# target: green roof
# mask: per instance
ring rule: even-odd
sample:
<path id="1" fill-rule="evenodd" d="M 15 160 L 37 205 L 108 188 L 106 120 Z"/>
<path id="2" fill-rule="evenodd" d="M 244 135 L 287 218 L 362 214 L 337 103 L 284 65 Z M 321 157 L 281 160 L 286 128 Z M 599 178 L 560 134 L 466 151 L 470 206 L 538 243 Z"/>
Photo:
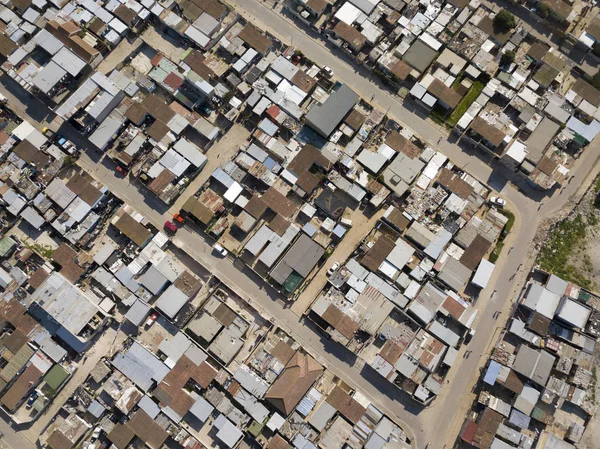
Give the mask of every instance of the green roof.
<path id="1" fill-rule="evenodd" d="M 256 437 L 259 435 L 262 430 L 263 426 L 265 425 L 254 420 L 250 426 L 248 428 L 249 433 Z"/>
<path id="2" fill-rule="evenodd" d="M 62 366 L 57 364 L 52 367 L 46 374 L 44 377 L 44 380 L 49 387 L 56 391 L 69 376 L 69 374 Z"/>
<path id="3" fill-rule="evenodd" d="M 300 275 L 294 271 L 288 276 L 288 277 L 284 283 L 284 288 L 287 293 L 291 293 L 295 291 L 304 278 Z"/>
<path id="4" fill-rule="evenodd" d="M 11 249 L 15 246 L 15 244 L 14 240 L 7 236 L 0 240 L 0 257 L 2 257 L 6 256 Z"/>
<path id="5" fill-rule="evenodd" d="M 9 362 L 0 372 L 0 377 L 7 382 L 10 382 L 17 374 L 24 367 L 34 354 L 35 352 L 28 344 L 24 344 L 21 348 L 17 353 L 12 356 Z"/>

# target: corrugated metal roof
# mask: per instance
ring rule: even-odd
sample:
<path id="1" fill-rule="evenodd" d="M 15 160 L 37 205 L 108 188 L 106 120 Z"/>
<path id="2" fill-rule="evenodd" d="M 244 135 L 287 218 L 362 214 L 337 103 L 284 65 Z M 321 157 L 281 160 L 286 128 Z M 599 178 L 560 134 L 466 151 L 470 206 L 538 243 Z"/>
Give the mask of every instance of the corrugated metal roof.
<path id="1" fill-rule="evenodd" d="M 66 47 L 62 47 L 53 57 L 52 60 L 72 76 L 77 76 L 87 65 L 87 63 L 77 56 Z"/>
<path id="2" fill-rule="evenodd" d="M 448 345 L 456 347 L 460 339 L 460 336 L 454 333 L 454 332 L 437 321 L 434 321 L 431 325 L 429 329 L 430 332 L 441 340 Z"/>
<path id="3" fill-rule="evenodd" d="M 317 408 L 307 421 L 318 431 L 324 430 L 328 423 L 335 415 L 337 411 L 332 405 L 325 401 L 323 401 Z"/>
<path id="4" fill-rule="evenodd" d="M 35 228 L 39 230 L 44 223 L 45 223 L 45 219 L 30 206 L 29 206 L 21 212 L 20 216 Z"/>
<path id="5" fill-rule="evenodd" d="M 513 408 L 510 415 L 509 422 L 514 425 L 520 428 L 525 429 L 529 427 L 530 420 L 531 418 L 518 410 Z"/>
<path id="6" fill-rule="evenodd" d="M 114 359 L 112 364 L 127 377 L 146 393 L 152 386 L 153 382 L 160 383 L 170 370 L 163 362 L 138 343 L 134 341 L 128 350 L 120 352 Z"/>
<path id="7" fill-rule="evenodd" d="M 32 77 L 32 83 L 39 89 L 44 92 L 48 92 L 52 90 L 67 73 L 63 68 L 53 61 L 51 61 L 39 71 Z"/>
<path id="8" fill-rule="evenodd" d="M 488 384 L 493 386 L 494 385 L 499 374 L 500 373 L 501 365 L 495 361 L 492 360 L 489 365 L 485 375 L 484 378 L 484 382 Z"/>
<path id="9" fill-rule="evenodd" d="M 314 105 L 310 110 L 306 116 L 306 122 L 316 131 L 324 137 L 328 137 L 355 105 L 360 97 L 351 89 L 345 85 L 341 85 L 338 90 L 329 96 L 325 103 Z"/>
<path id="10" fill-rule="evenodd" d="M 172 319 L 179 311 L 188 300 L 189 298 L 186 294 L 173 285 L 170 285 L 167 289 L 159 298 L 155 304 L 155 307 L 159 309 L 167 316 Z"/>
<path id="11" fill-rule="evenodd" d="M 148 395 L 144 395 L 140 400 L 137 405 L 141 409 L 152 419 L 155 419 L 160 412 L 160 408 Z"/>
<path id="12" fill-rule="evenodd" d="M 262 398 L 265 394 L 269 387 L 269 384 L 252 371 L 245 365 L 240 365 L 234 375 L 234 379 L 238 381 L 242 387 L 258 398 Z"/>
<path id="13" fill-rule="evenodd" d="M 24 367 L 34 354 L 35 352 L 28 344 L 24 344 L 21 348 L 17 353 L 13 355 L 8 363 L 0 372 L 0 377 L 7 382 L 10 382 L 23 367 Z"/>
<path id="14" fill-rule="evenodd" d="M 136 300 L 126 313 L 125 318 L 138 327 L 146 318 L 150 310 L 150 306 L 141 300 L 137 298 Z"/>
<path id="15" fill-rule="evenodd" d="M 257 256 L 260 252 L 267 244 L 275 234 L 265 223 L 258 230 L 246 244 L 245 249 L 253 255 Z"/>

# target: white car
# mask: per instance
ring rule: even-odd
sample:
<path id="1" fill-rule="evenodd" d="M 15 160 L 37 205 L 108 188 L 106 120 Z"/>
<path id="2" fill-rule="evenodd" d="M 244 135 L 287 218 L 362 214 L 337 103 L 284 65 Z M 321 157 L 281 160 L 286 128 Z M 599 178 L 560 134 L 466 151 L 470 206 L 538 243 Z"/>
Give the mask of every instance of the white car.
<path id="1" fill-rule="evenodd" d="M 502 208 L 503 207 L 506 205 L 506 200 L 503 199 L 499 197 L 493 196 L 494 197 L 490 197 L 489 202 L 497 206 Z"/>
<path id="2" fill-rule="evenodd" d="M 213 245 L 213 249 L 219 253 L 222 257 L 226 257 L 228 253 L 228 252 L 223 246 L 218 243 L 216 243 Z"/>
<path id="3" fill-rule="evenodd" d="M 327 78 L 331 78 L 332 77 L 334 73 L 332 69 L 328 66 L 324 66 L 321 70 L 321 71 Z"/>
<path id="4" fill-rule="evenodd" d="M 340 265 L 338 262 L 335 262 L 327 271 L 327 276 L 330 276 L 339 269 Z"/>

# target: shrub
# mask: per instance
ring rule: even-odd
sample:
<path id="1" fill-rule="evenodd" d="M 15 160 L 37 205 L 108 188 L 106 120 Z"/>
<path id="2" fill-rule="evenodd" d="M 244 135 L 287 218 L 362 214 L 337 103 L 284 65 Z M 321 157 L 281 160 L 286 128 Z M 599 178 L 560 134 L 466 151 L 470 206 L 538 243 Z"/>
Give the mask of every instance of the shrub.
<path id="1" fill-rule="evenodd" d="M 514 61 L 516 56 L 514 51 L 510 50 L 509 50 L 502 54 L 500 61 L 500 65 L 503 66 L 510 66 Z"/>
<path id="2" fill-rule="evenodd" d="M 501 32 L 506 32 L 516 27 L 516 22 L 515 18 L 511 13 L 504 9 L 497 13 L 493 20 L 494 28 Z"/>

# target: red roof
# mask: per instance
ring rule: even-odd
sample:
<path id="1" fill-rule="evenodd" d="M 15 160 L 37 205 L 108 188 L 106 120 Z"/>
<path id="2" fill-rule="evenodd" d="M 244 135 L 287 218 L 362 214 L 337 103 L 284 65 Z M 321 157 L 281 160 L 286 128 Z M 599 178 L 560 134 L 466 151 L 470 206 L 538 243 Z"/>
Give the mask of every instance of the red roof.
<path id="1" fill-rule="evenodd" d="M 154 66 L 158 66 L 159 62 L 163 59 L 163 55 L 159 53 L 157 53 L 151 60 L 152 65 Z"/>
<path id="2" fill-rule="evenodd" d="M 465 427 L 461 435 L 461 439 L 467 443 L 471 444 L 474 436 L 477 430 L 478 426 L 475 422 L 471 421 L 469 421 L 469 422 Z"/>
<path id="3" fill-rule="evenodd" d="M 164 83 L 174 89 L 178 89 L 181 84 L 183 84 L 183 78 L 178 75 L 174 72 L 172 72 L 164 79 Z"/>

